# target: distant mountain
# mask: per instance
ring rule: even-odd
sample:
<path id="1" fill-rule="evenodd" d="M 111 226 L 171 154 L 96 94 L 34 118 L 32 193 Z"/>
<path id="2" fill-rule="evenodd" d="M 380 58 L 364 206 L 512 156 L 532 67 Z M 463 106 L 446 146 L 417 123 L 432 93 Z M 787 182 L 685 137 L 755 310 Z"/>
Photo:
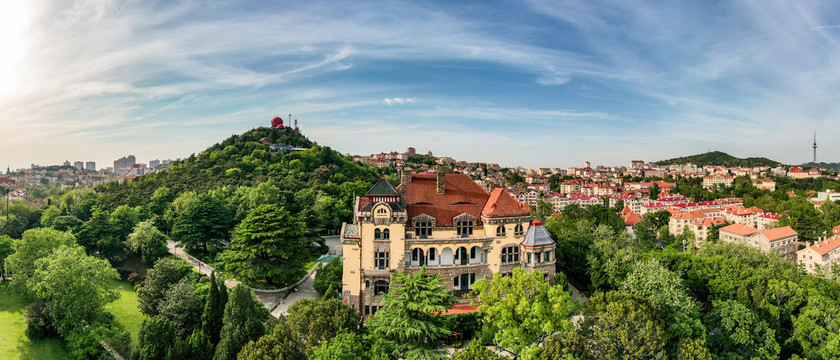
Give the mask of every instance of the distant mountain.
<path id="1" fill-rule="evenodd" d="M 693 164 L 701 167 L 707 165 L 733 167 L 746 167 L 767 166 L 771 167 L 784 166 L 784 164 L 762 157 L 738 158 L 723 152 L 716 151 L 705 153 L 654 162 L 658 165 Z"/>
<path id="2" fill-rule="evenodd" d="M 801 165 L 803 166 L 808 167 L 816 167 L 823 168 L 829 170 L 836 171 L 840 170 L 840 163 L 831 163 L 819 162 L 817 163 L 811 162 L 807 163 Z"/>

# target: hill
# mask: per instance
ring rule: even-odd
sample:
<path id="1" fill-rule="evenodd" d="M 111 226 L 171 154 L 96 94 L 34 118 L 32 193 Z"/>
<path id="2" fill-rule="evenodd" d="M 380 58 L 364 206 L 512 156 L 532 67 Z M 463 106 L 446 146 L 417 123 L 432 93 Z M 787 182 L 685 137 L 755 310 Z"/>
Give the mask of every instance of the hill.
<path id="1" fill-rule="evenodd" d="M 834 163 L 816 162 L 818 163 L 813 162 L 810 162 L 803 164 L 800 166 L 813 168 L 815 167 L 822 168 L 833 171 L 837 171 L 840 170 L 840 163 Z"/>
<path id="2" fill-rule="evenodd" d="M 715 151 L 706 153 L 676 158 L 655 162 L 655 164 L 660 165 L 693 164 L 699 166 L 713 165 L 714 166 L 739 167 L 746 167 L 767 166 L 771 167 L 784 166 L 784 164 L 762 157 L 738 158 L 720 151 Z"/>

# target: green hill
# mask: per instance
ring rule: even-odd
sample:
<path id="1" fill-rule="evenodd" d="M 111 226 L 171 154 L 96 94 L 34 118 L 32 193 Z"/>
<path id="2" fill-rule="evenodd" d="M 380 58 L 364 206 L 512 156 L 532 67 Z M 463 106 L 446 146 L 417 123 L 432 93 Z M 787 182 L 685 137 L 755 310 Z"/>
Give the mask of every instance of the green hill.
<path id="1" fill-rule="evenodd" d="M 704 166 L 708 165 L 734 167 L 749 167 L 764 166 L 775 167 L 784 165 L 778 162 L 762 157 L 738 158 L 723 152 L 716 151 L 706 153 L 676 158 L 655 162 L 656 165 L 693 164 L 699 166 Z"/>
<path id="2" fill-rule="evenodd" d="M 815 167 L 822 168 L 833 171 L 837 171 L 840 170 L 840 163 L 831 163 L 819 162 L 815 163 L 813 162 L 810 162 L 803 164 L 800 166 L 813 168 Z"/>

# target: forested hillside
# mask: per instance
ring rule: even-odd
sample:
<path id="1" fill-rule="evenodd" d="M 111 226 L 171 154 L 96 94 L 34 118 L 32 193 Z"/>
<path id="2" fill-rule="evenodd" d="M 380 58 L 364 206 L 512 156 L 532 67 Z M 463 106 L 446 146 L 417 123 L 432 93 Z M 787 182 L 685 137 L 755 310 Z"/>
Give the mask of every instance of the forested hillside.
<path id="1" fill-rule="evenodd" d="M 706 153 L 664 160 L 654 163 L 658 165 L 693 164 L 699 166 L 713 165 L 731 167 L 746 167 L 767 166 L 771 167 L 784 166 L 780 163 L 763 157 L 738 158 L 723 152 L 716 151 Z"/>

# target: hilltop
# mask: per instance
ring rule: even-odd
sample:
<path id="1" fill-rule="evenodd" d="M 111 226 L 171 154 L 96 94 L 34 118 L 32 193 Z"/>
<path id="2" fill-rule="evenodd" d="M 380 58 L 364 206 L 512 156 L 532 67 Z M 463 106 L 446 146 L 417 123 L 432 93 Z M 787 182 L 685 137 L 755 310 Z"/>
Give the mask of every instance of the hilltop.
<path id="1" fill-rule="evenodd" d="M 670 159 L 655 162 L 655 164 L 660 165 L 691 164 L 702 166 L 710 165 L 732 167 L 746 167 L 767 166 L 771 167 L 784 166 L 784 164 L 762 157 L 738 158 L 720 151 L 714 151 L 706 153 Z"/>
<path id="2" fill-rule="evenodd" d="M 817 168 L 821 168 L 833 171 L 837 171 L 840 170 L 840 163 L 834 163 L 816 162 L 818 163 L 813 162 L 809 162 L 801 165 L 804 167 Z"/>

